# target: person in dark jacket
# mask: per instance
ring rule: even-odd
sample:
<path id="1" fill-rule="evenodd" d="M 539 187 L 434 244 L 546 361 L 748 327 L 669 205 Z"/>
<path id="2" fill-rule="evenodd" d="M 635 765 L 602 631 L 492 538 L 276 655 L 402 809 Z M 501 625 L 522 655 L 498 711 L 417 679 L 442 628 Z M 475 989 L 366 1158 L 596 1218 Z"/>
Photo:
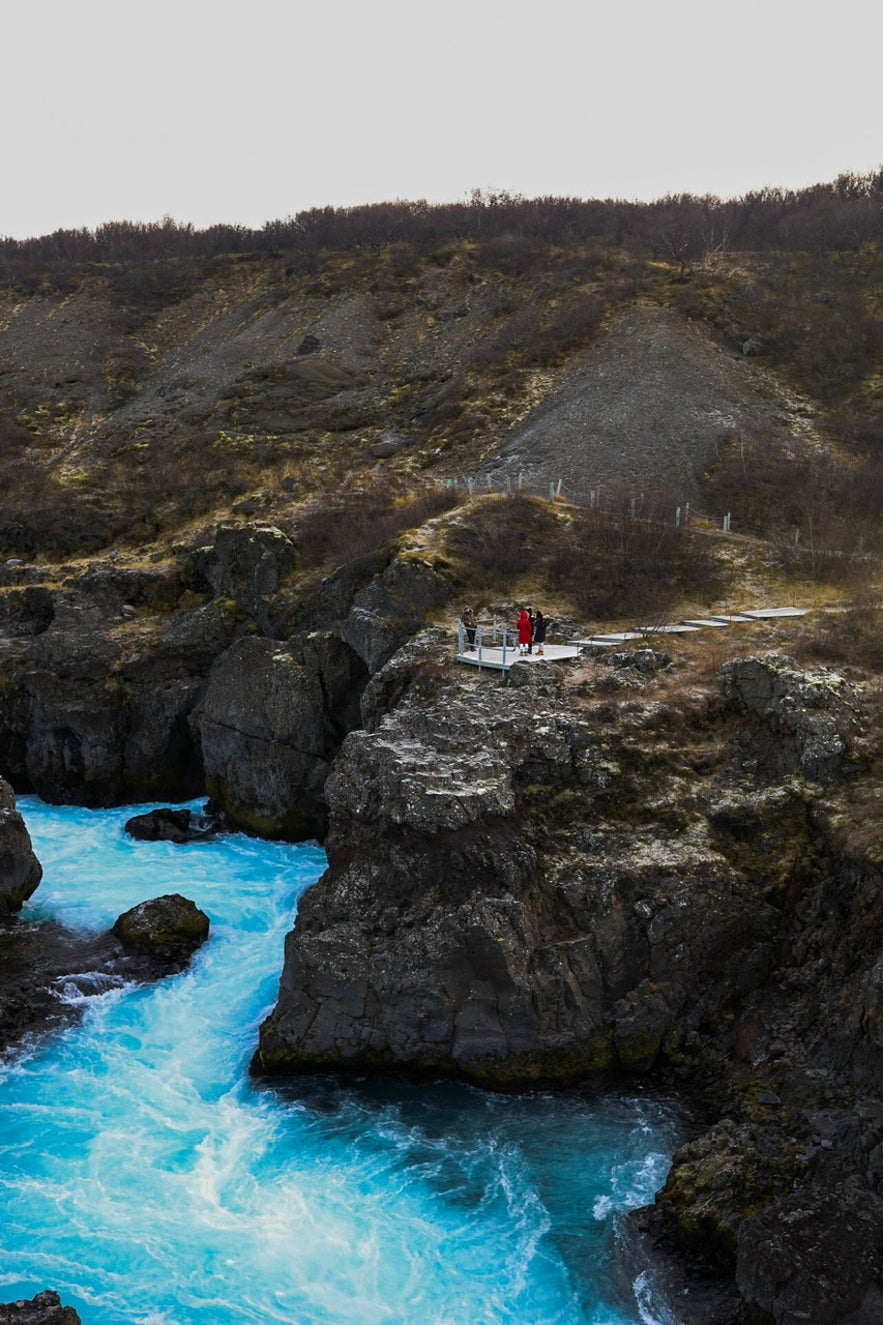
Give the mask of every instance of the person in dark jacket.
<path id="1" fill-rule="evenodd" d="M 533 629 L 533 642 L 537 647 L 536 651 L 538 655 L 544 655 L 544 644 L 546 636 L 546 621 L 542 612 L 538 609 L 535 615 Z"/>
<path id="2" fill-rule="evenodd" d="M 475 651 L 475 643 L 477 624 L 474 612 L 470 606 L 466 605 L 463 610 L 461 620 L 464 629 L 466 640 L 467 651 Z"/>

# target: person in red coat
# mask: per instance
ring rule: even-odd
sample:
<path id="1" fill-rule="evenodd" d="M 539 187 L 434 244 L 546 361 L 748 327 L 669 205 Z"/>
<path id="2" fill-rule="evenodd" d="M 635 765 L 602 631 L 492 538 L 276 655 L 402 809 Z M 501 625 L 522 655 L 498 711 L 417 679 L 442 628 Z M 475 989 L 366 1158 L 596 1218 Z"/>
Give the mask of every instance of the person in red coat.
<path id="1" fill-rule="evenodd" d="M 520 654 L 528 654 L 532 640 L 532 623 L 527 609 L 522 609 L 518 621 L 518 627 L 519 650 Z"/>

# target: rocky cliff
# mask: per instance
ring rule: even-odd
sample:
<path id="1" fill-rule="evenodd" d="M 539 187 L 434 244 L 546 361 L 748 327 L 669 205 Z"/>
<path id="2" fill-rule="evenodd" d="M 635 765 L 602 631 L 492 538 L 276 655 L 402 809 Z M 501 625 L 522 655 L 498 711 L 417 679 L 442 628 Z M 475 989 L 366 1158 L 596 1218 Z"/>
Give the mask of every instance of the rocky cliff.
<path id="1" fill-rule="evenodd" d="M 12 787 L 0 777 L 0 919 L 18 911 L 38 886 L 42 876 L 42 869 L 33 851 L 29 834 L 22 818 L 16 808 L 16 799 Z"/>
<path id="2" fill-rule="evenodd" d="M 699 1321 L 868 1322 L 877 1318 L 883 1203 L 880 998 L 883 880 L 872 808 L 879 754 L 874 695 L 823 669 L 808 673 L 780 654 L 735 660 L 711 686 L 696 686 L 651 650 L 595 662 L 566 676 L 540 663 L 513 668 L 508 683 L 438 665 L 438 639 L 429 634 L 396 655 L 374 678 L 363 695 L 364 728 L 347 735 L 327 785 L 329 871 L 304 897 L 288 944 L 277 1006 L 262 1028 L 255 1067 L 266 1074 L 328 1068 L 452 1075 L 496 1087 L 568 1083 L 603 1073 L 639 1073 L 684 1087 L 707 1111 L 708 1127 L 680 1151 L 655 1210 L 636 1222 L 655 1245 L 690 1263 Z"/>
<path id="3" fill-rule="evenodd" d="M 334 755 L 345 733 L 360 723 L 359 698 L 368 680 L 412 632 L 421 613 L 446 601 L 451 589 L 445 577 L 418 557 L 396 560 L 387 550 L 330 576 L 302 602 L 291 539 L 273 526 L 243 524 L 219 528 L 205 545 L 183 546 L 159 561 L 113 558 L 56 566 L 18 563 L 0 566 L 0 743 L 4 772 L 18 791 L 33 791 L 49 802 L 101 806 L 159 799 L 184 800 L 206 791 L 234 824 L 254 833 L 298 839 L 324 835 L 327 814 L 323 787 Z"/>

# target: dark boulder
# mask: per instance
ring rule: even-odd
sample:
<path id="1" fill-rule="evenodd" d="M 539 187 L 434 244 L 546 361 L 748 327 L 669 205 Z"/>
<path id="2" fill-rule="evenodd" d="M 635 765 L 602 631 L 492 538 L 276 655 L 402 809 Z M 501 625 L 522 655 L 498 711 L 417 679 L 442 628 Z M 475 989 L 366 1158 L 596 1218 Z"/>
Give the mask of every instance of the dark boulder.
<path id="1" fill-rule="evenodd" d="M 10 1303 L 0 1305 L 0 1325 L 81 1325 L 81 1317 L 73 1308 L 62 1305 L 59 1295 L 51 1290 L 44 1290 L 31 1299 L 23 1299 Z"/>
<path id="2" fill-rule="evenodd" d="M 208 937 L 210 921 L 207 915 L 196 907 L 194 903 L 178 894 L 170 894 L 141 903 L 120 916 L 113 925 L 112 932 L 121 942 L 126 952 L 154 956 L 184 965 L 191 955 Z"/>
<path id="3" fill-rule="evenodd" d="M 125 823 L 125 831 L 137 840 L 150 841 L 166 841 L 181 844 L 210 839 L 227 829 L 222 816 L 210 814 L 196 814 L 189 809 L 162 807 L 131 818 Z"/>

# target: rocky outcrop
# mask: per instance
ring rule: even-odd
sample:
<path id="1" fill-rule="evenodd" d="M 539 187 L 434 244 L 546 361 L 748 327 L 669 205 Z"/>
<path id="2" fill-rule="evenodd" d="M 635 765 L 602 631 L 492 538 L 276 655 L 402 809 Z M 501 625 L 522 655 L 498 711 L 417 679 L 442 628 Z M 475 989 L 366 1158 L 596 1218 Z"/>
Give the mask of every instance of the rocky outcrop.
<path id="1" fill-rule="evenodd" d="M 344 721 L 352 704 L 340 693 L 352 688 L 357 694 L 365 671 L 354 654 L 332 638 L 306 641 L 298 652 L 264 639 L 244 639 L 220 657 L 210 673 L 207 691 L 194 716 L 204 764 L 206 788 L 213 804 L 239 827 L 264 836 L 300 839 L 325 836 L 326 814 L 324 784 L 342 735 L 333 715 Z"/>
<path id="2" fill-rule="evenodd" d="M 51 1290 L 45 1290 L 31 1299 L 22 1299 L 6 1304 L 0 1304 L 0 1325 L 81 1325 L 81 1318 L 73 1308 L 63 1305 L 58 1294 Z"/>
<path id="3" fill-rule="evenodd" d="M 780 1325 L 796 1325 L 809 1319 L 819 1325 L 872 1325 L 883 1318 L 883 1287 L 880 1283 L 880 1250 L 883 1245 L 883 1203 L 870 1193 L 836 1186 L 826 1192 L 799 1190 L 778 1199 L 747 1218 L 739 1228 L 736 1282 L 744 1298 L 767 1312 Z"/>
<path id="4" fill-rule="evenodd" d="M 351 567 L 333 577 L 324 588 L 316 617 L 325 628 L 298 632 L 282 644 L 259 638 L 242 639 L 220 657 L 210 672 L 206 693 L 193 716 L 205 771 L 205 784 L 212 801 L 237 826 L 265 836 L 301 839 L 324 836 L 327 825 L 326 780 L 342 738 L 362 722 L 359 701 L 368 681 L 415 630 L 422 613 L 446 600 L 449 589 L 446 579 L 420 560 L 408 560 L 376 570 L 365 587 L 357 588 Z"/>
<path id="5" fill-rule="evenodd" d="M 7 782 L 0 777 L 0 918 L 11 913 L 17 912 L 36 889 L 42 877 L 42 868 L 33 851 L 31 840 L 24 821 L 16 808 L 15 794 Z"/>
<path id="6" fill-rule="evenodd" d="M 645 1069 L 707 1020 L 713 1023 L 761 981 L 770 962 L 776 913 L 723 857 L 710 830 L 697 814 L 674 831 L 626 831 L 602 809 L 627 796 L 630 781 L 594 724 L 560 713 L 551 703 L 525 705 L 521 692 L 500 691 L 479 711 L 471 699 L 446 688 L 432 707 L 407 703 L 374 729 L 348 735 L 326 788 L 331 815 L 328 875 L 302 899 L 276 1009 L 262 1030 L 258 1062 L 274 1070 L 317 1064 L 438 1070 L 497 1085 L 546 1080 L 566 1081 L 615 1066 Z M 573 815 L 592 823 L 591 843 L 576 856 L 562 836 L 555 843 L 552 820 L 571 837 Z"/>
<path id="7" fill-rule="evenodd" d="M 875 759 L 860 691 L 829 674 L 805 672 L 787 658 L 747 659 L 724 670 L 719 691 L 664 700 L 652 696 L 662 672 L 635 670 L 634 685 L 612 700 L 571 688 L 550 669 L 536 667 L 513 688 L 439 666 L 432 634 L 402 651 L 371 681 L 363 697 L 364 728 L 347 736 L 328 780 L 328 871 L 300 901 L 275 1008 L 262 1026 L 254 1070 L 284 1074 L 319 1068 L 447 1074 L 495 1086 L 569 1082 L 610 1071 L 648 1074 L 695 1091 L 713 1121 L 680 1151 L 642 1240 L 673 1249 L 710 1283 L 702 1325 L 760 1322 L 865 1325 L 881 1290 L 880 1238 L 883 1186 L 879 970 L 883 967 L 883 874 L 859 830 L 862 775 Z M 816 1250 L 830 1262 L 829 1287 L 813 1295 L 810 1263 Z"/>
<path id="8" fill-rule="evenodd" d="M 213 542 L 161 567 L 125 566 L 111 557 L 55 577 L 32 566 L 4 567 L 0 592 L 0 626 L 19 633 L 0 638 L 0 740 L 6 773 L 18 790 L 34 791 L 49 802 L 102 806 L 135 801 L 190 799 L 206 790 L 237 827 L 269 836 L 304 838 L 322 836 L 328 819 L 323 785 L 342 737 L 361 722 L 358 700 L 369 678 L 416 629 L 424 613 L 447 599 L 448 580 L 417 557 L 392 558 L 383 550 L 341 568 L 315 591 L 310 605 L 298 604 L 288 581 L 298 555 L 289 537 L 271 525 L 244 525 L 219 528 Z"/>
<path id="9" fill-rule="evenodd" d="M 134 816 L 124 824 L 125 831 L 137 840 L 152 841 L 168 841 L 181 844 L 210 839 L 227 830 L 227 825 L 222 816 L 210 813 L 195 813 L 187 808 L 162 807 Z"/>
<path id="10" fill-rule="evenodd" d="M 235 527 L 223 527 L 218 530 L 213 544 L 193 555 L 192 562 L 197 574 L 204 578 L 214 595 L 234 601 L 243 613 L 254 619 L 262 633 L 274 636 L 279 629 L 280 589 L 296 562 L 295 549 L 289 538 L 275 526 L 254 524 Z"/>
<path id="11" fill-rule="evenodd" d="M 341 627 L 342 638 L 362 660 L 371 676 L 377 673 L 409 636 L 417 630 L 428 612 L 443 605 L 451 594 L 448 580 L 421 560 L 393 560 L 381 574 L 375 575 L 366 587 L 356 592 Z"/>
<path id="12" fill-rule="evenodd" d="M 52 623 L 34 636 L 8 640 L 0 651 L 0 737 L 6 774 L 19 790 L 32 790 L 51 803 L 103 805 L 159 799 L 186 799 L 201 793 L 203 781 L 200 752 L 189 725 L 189 717 L 204 688 L 206 673 L 217 655 L 250 627 L 232 602 L 189 605 L 171 613 L 149 613 L 142 619 L 104 613 L 90 593 L 67 590 L 55 597 Z"/>
<path id="13" fill-rule="evenodd" d="M 209 919 L 188 899 L 172 895 L 143 902 L 118 918 L 111 930 L 96 934 L 72 931 L 51 922 L 37 922 L 19 917 L 0 917 L 0 1052 L 79 1015 L 85 996 L 135 983 L 149 983 L 181 971 L 208 935 Z"/>
<path id="14" fill-rule="evenodd" d="M 797 769 L 812 781 L 833 782 L 842 773 L 847 741 L 857 725 L 856 704 L 850 702 L 849 687 L 841 676 L 826 669 L 807 674 L 789 658 L 768 656 L 731 661 L 722 668 L 725 692 L 736 699 L 747 713 L 758 719 L 744 734 L 743 745 L 747 766 L 762 777 L 778 778 Z"/>
<path id="15" fill-rule="evenodd" d="M 191 901 L 178 894 L 169 894 L 139 904 L 116 919 L 111 932 L 118 937 L 127 953 L 146 954 L 183 966 L 196 949 L 207 939 L 209 931 L 209 917 Z"/>

